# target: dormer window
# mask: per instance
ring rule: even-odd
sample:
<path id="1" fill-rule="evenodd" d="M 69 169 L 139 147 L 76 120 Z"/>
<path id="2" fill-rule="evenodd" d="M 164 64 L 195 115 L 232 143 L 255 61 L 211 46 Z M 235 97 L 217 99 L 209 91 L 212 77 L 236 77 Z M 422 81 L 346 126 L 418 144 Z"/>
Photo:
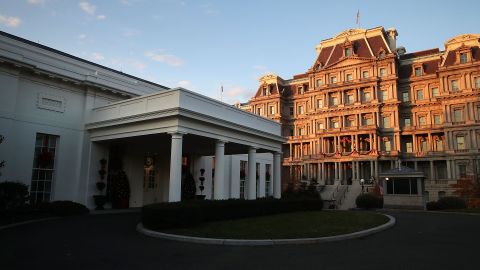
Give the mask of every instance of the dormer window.
<path id="1" fill-rule="evenodd" d="M 463 64 L 467 63 L 467 54 L 465 53 L 460 53 L 460 63 Z"/>
<path id="2" fill-rule="evenodd" d="M 345 48 L 345 57 L 347 57 L 351 56 L 351 48 Z"/>
<path id="3" fill-rule="evenodd" d="M 303 88 L 304 87 L 300 86 L 298 88 L 298 94 L 303 94 L 304 93 Z"/>
<path id="4" fill-rule="evenodd" d="M 263 87 L 262 95 L 265 96 L 267 95 L 267 87 Z"/>
<path id="5" fill-rule="evenodd" d="M 415 72 L 415 76 L 421 76 L 423 72 L 422 69 L 422 67 L 416 67 L 414 68 Z"/>
<path id="6" fill-rule="evenodd" d="M 379 57 L 378 55 L 379 59 L 384 59 L 385 57 L 385 50 L 384 52 L 383 50 L 379 52 Z"/>

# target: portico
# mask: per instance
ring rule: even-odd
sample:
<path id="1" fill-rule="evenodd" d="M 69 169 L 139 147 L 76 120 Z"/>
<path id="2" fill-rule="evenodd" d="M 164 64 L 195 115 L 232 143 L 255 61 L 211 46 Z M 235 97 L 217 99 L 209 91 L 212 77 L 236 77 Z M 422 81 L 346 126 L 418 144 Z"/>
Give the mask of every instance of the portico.
<path id="1" fill-rule="evenodd" d="M 263 194 L 257 191 L 256 176 L 257 154 L 271 153 L 273 164 L 273 196 L 280 199 L 281 181 L 280 171 L 281 165 L 281 146 L 284 140 L 280 135 L 280 124 L 256 115 L 241 110 L 229 105 L 182 88 L 177 88 L 118 102 L 93 109 L 86 127 L 89 133 L 91 144 L 89 156 L 89 179 L 85 195 L 89 199 L 93 194 L 98 160 L 105 157 L 112 147 L 123 148 L 122 159 L 135 159 L 128 162 L 127 167 L 138 166 L 124 169 L 129 177 L 132 188 L 132 197 L 140 181 L 142 168 L 141 163 L 147 152 L 157 157 L 160 170 L 157 174 L 158 180 L 158 194 L 163 194 L 155 200 L 173 202 L 181 200 L 182 188 L 182 175 L 189 172 L 197 182 L 200 175 L 200 168 L 205 170 L 206 165 L 198 161 L 205 156 L 214 156 L 212 187 L 214 199 L 226 199 L 234 197 L 232 179 L 225 170 L 226 155 L 248 154 L 248 176 L 246 186 L 246 199 L 254 199 Z"/>

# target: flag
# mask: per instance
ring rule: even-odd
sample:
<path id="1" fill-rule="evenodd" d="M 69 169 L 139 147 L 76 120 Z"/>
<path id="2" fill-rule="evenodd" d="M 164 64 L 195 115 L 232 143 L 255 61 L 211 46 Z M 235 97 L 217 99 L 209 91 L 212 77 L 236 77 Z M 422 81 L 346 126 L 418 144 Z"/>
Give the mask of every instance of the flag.
<path id="1" fill-rule="evenodd" d="M 360 17 L 359 8 L 357 11 L 356 20 L 356 24 L 359 25 L 359 21 Z"/>
<path id="2" fill-rule="evenodd" d="M 224 91 L 223 86 L 222 84 L 221 89 L 221 90 L 222 95 Z"/>

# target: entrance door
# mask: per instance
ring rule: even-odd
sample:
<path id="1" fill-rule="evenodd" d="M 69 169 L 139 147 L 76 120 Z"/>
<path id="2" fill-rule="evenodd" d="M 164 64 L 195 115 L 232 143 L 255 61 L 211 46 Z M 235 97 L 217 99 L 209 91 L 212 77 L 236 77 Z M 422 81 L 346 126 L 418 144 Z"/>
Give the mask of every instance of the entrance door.
<path id="1" fill-rule="evenodd" d="M 155 203 L 160 202 L 159 181 L 159 174 L 153 157 L 147 157 L 144 164 L 143 195 L 143 205 Z"/>

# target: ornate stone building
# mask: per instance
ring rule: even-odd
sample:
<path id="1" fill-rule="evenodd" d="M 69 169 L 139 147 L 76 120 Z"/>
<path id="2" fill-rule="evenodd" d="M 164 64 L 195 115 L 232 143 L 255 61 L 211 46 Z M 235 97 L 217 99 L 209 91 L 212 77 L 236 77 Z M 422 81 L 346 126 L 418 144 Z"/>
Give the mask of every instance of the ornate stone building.
<path id="1" fill-rule="evenodd" d="M 283 175 L 284 185 L 314 178 L 322 185 L 343 185 L 358 183 L 360 179 L 380 181 L 383 173 L 401 165 L 423 173 L 425 180 L 422 185 L 426 191 L 427 200 L 434 200 L 451 192 L 450 184 L 460 177 L 469 176 L 477 177 L 479 172 L 480 114 L 480 34 L 459 35 L 447 41 L 444 50 L 433 49 L 406 54 L 405 48 L 396 46 L 397 30 L 377 27 L 370 29 L 351 29 L 323 41 L 316 47 L 317 57 L 311 67 L 304 73 L 285 80 L 273 74 L 269 74 L 260 78 L 260 85 L 248 108 L 252 112 L 280 122 L 282 126 L 282 135 L 289 139 L 284 146 Z"/>

